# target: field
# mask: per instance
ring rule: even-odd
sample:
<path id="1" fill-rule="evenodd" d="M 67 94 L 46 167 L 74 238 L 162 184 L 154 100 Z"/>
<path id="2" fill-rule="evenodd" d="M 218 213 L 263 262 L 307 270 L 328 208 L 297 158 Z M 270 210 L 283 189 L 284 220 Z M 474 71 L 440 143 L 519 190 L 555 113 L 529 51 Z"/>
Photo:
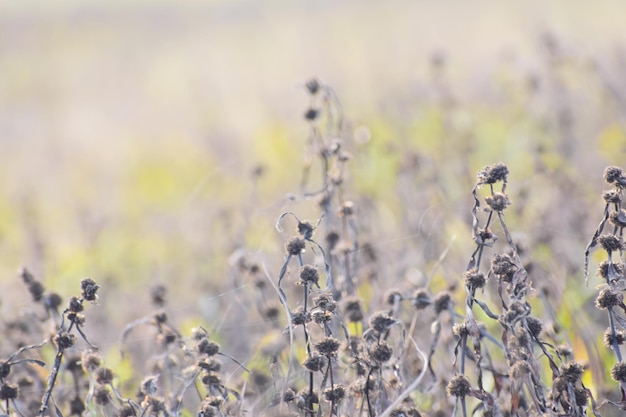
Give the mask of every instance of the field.
<path id="1" fill-rule="evenodd" d="M 0 416 L 10 416 L 492 416 L 619 416 L 626 412 L 626 328 L 623 191 L 626 185 L 626 81 L 621 73 L 626 62 L 625 7 L 619 2 L 530 2 L 322 1 L 93 1 L 60 0 L 42 5 L 32 1 L 0 3 L 0 328 Z"/>

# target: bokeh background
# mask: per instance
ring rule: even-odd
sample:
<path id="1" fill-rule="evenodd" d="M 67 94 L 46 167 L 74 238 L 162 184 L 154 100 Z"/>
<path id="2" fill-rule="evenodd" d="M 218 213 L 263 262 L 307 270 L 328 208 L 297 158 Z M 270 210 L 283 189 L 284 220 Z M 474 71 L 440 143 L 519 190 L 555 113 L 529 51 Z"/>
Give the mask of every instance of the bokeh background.
<path id="1" fill-rule="evenodd" d="M 344 139 L 352 155 L 346 189 L 359 211 L 364 237 L 382 258 L 380 286 L 412 286 L 430 271 L 446 247 L 448 263 L 437 269 L 432 286 L 446 289 L 459 280 L 472 249 L 470 222 L 471 190 L 477 169 L 501 160 L 511 168 L 511 228 L 523 237 L 536 264 L 536 288 L 550 288 L 566 326 L 572 326 L 571 313 L 593 302 L 595 282 L 585 288 L 582 270 L 584 249 L 602 215 L 602 170 L 607 164 L 624 165 L 626 100 L 626 33 L 623 29 L 626 6 L 620 1 L 349 1 L 61 1 L 5 1 L 0 4 L 0 282 L 2 316 L 14 314 L 16 309 L 36 308 L 17 277 L 19 266 L 26 266 L 49 288 L 66 297 L 76 293 L 80 279 L 90 275 L 103 286 L 95 344 L 116 346 L 121 324 L 149 313 L 149 289 L 157 282 L 169 288 L 171 314 L 184 326 L 200 322 L 237 334 L 258 324 L 258 318 L 224 314 L 224 306 L 242 301 L 251 284 L 232 280 L 232 263 L 241 252 L 253 253 L 275 274 L 283 259 L 284 238 L 273 227 L 284 209 L 313 220 L 321 213 L 314 202 L 297 198 L 309 127 L 303 116 L 309 104 L 304 82 L 315 76 L 334 89 L 341 101 L 348 134 Z M 605 317 L 589 308 L 588 319 L 604 323 Z"/>

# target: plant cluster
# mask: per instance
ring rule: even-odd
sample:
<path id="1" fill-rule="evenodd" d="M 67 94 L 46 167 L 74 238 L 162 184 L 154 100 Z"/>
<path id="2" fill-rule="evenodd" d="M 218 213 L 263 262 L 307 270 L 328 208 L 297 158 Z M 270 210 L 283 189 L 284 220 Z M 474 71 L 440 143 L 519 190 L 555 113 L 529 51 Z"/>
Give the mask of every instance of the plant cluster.
<path id="1" fill-rule="evenodd" d="M 5 320 L 3 349 L 11 348 L 0 360 L 0 410 L 6 416 L 239 416 L 250 415 L 318 417 L 325 416 L 410 417 L 427 416 L 611 416 L 626 409 L 626 363 L 620 349 L 626 339 L 626 305 L 623 300 L 626 211 L 621 207 L 626 174 L 621 168 L 608 167 L 603 176 L 612 189 L 604 192 L 604 216 L 587 247 L 584 269 L 586 275 L 591 251 L 600 246 L 607 256 L 599 265 L 597 274 L 602 280 L 594 305 L 607 312 L 609 325 L 602 340 L 616 357 L 610 373 L 622 398 L 599 397 L 606 388 L 586 378 L 587 364 L 580 360 L 566 333 L 559 331 L 549 303 L 540 304 L 533 283 L 546 277 L 533 274 L 531 255 L 505 221 L 505 212 L 515 201 L 507 192 L 510 170 L 503 162 L 480 169 L 472 191 L 471 228 L 474 247 L 465 270 L 443 285 L 430 275 L 398 287 L 388 285 L 376 246 L 361 237 L 360 205 L 349 197 L 350 132 L 343 119 L 341 106 L 334 91 L 317 78 L 305 84 L 311 103 L 304 115 L 309 131 L 301 188 L 296 200 L 315 201 L 318 221 L 303 220 L 292 210 L 277 215 L 276 229 L 284 237 L 284 258 L 274 274 L 263 260 L 243 255 L 234 262 L 236 281 L 252 285 L 251 301 L 239 307 L 248 315 L 258 314 L 262 321 L 259 331 L 274 340 L 242 358 L 230 352 L 242 352 L 241 346 L 220 346 L 218 328 L 212 332 L 200 324 L 187 336 L 168 313 L 167 288 L 157 284 L 149 294 L 155 311 L 130 323 L 120 333 L 120 355 L 132 365 L 130 374 L 108 367 L 105 353 L 87 337 L 95 329 L 86 322 L 85 306 L 98 303 L 100 286 L 90 277 L 80 281 L 80 293 L 65 302 L 58 293 L 49 291 L 25 268 L 19 274 L 33 301 L 44 313 Z M 433 271 L 445 263 L 447 248 L 430 267 Z M 145 346 L 131 342 L 133 334 L 144 336 Z M 246 336 L 239 343 L 252 344 Z"/>

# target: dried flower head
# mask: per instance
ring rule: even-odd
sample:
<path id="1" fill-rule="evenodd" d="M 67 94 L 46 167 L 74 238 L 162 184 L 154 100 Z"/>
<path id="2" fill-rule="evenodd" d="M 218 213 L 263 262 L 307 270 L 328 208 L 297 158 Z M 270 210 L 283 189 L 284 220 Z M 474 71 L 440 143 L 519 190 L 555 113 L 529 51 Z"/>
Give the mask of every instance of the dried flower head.
<path id="1" fill-rule="evenodd" d="M 616 183 L 616 182 L 624 177 L 624 174 L 621 168 L 614 166 L 610 166 L 606 168 L 605 169 L 603 176 L 604 180 L 609 184 L 611 184 Z"/>
<path id="2" fill-rule="evenodd" d="M 311 321 L 311 315 L 310 311 L 306 311 L 306 312 L 301 309 L 291 314 L 292 315 L 291 319 L 292 321 L 292 325 L 295 326 L 299 325 L 303 325 L 306 323 Z"/>
<path id="3" fill-rule="evenodd" d="M 0 401 L 6 401 L 15 400 L 18 396 L 18 389 L 17 385 L 4 382 L 0 387 Z"/>
<path id="4" fill-rule="evenodd" d="M 597 295 L 595 302 L 596 307 L 600 309 L 606 309 L 614 307 L 620 305 L 623 301 L 623 294 L 610 288 L 605 288 Z"/>
<path id="5" fill-rule="evenodd" d="M 613 190 L 607 190 L 602 193 L 602 197 L 604 201 L 608 204 L 617 204 L 621 202 L 621 191 L 612 189 Z"/>
<path id="6" fill-rule="evenodd" d="M 337 307 L 337 303 L 334 298 L 332 294 L 328 292 L 324 292 L 315 297 L 313 301 L 315 306 L 325 311 L 330 312 L 334 312 Z"/>
<path id="7" fill-rule="evenodd" d="M 109 368 L 103 367 L 96 369 L 96 378 L 95 378 L 97 383 L 103 385 L 111 384 L 113 380 L 114 375 L 112 370 Z"/>
<path id="8" fill-rule="evenodd" d="M 511 202 L 507 195 L 503 193 L 495 193 L 491 196 L 485 197 L 485 201 L 490 208 L 494 211 L 499 212 L 503 211 L 507 206 L 511 205 Z"/>
<path id="9" fill-rule="evenodd" d="M 448 291 L 442 291 L 436 295 L 434 299 L 434 304 L 435 314 L 439 314 L 450 309 L 452 306 L 452 294 Z"/>
<path id="10" fill-rule="evenodd" d="M 314 121 L 318 117 L 320 112 L 319 109 L 311 108 L 309 108 L 305 113 L 304 118 L 309 121 Z"/>
<path id="11" fill-rule="evenodd" d="M 471 393 L 471 384 L 468 378 L 464 375 L 457 375 L 449 382 L 446 388 L 448 395 L 458 397 L 465 397 Z"/>
<path id="12" fill-rule="evenodd" d="M 622 383 L 626 383 L 626 362 L 622 361 L 617 363 L 613 366 L 613 367 L 611 371 L 611 376 L 614 381 Z"/>
<path id="13" fill-rule="evenodd" d="M 90 350 L 85 350 L 81 355 L 81 365 L 85 372 L 90 373 L 96 371 L 100 366 L 102 362 L 102 358 L 98 352 Z"/>
<path id="14" fill-rule="evenodd" d="M 498 163 L 486 167 L 478 173 L 478 184 L 494 184 L 499 181 L 506 183 L 509 171 L 507 166 L 502 163 Z"/>
<path id="15" fill-rule="evenodd" d="M 304 265 L 300 270 L 300 279 L 303 284 L 311 284 L 318 285 L 319 279 L 319 275 L 318 270 L 314 267 L 310 265 Z"/>
<path id="16" fill-rule="evenodd" d="M 412 304 L 416 310 L 421 310 L 427 307 L 432 304 L 432 299 L 428 291 L 424 288 L 418 288 L 413 295 Z"/>
<path id="17" fill-rule="evenodd" d="M 615 281 L 620 280 L 624 278 L 624 264 L 621 262 L 616 262 L 602 261 L 598 266 L 597 275 L 604 279 L 608 281 Z"/>
<path id="18" fill-rule="evenodd" d="M 387 304 L 391 306 L 395 305 L 395 303 L 400 301 L 404 298 L 403 297 L 401 293 L 398 289 L 392 288 L 385 293 L 384 298 Z"/>
<path id="19" fill-rule="evenodd" d="M 526 322 L 530 333 L 533 337 L 538 338 L 542 330 L 543 326 L 542 322 L 540 319 L 531 316 L 526 318 Z"/>
<path id="20" fill-rule="evenodd" d="M 324 337 L 318 342 L 314 344 L 315 349 L 322 355 L 329 356 L 334 356 L 336 355 L 340 345 L 339 341 L 333 337 Z"/>
<path id="21" fill-rule="evenodd" d="M 200 354 L 204 354 L 208 356 L 213 356 L 219 353 L 220 347 L 216 342 L 210 341 L 208 339 L 204 338 L 204 339 L 200 340 L 197 345 L 197 349 Z"/>
<path id="22" fill-rule="evenodd" d="M 626 340 L 626 333 L 622 330 L 616 330 L 614 334 L 610 327 L 604 331 L 603 339 L 604 345 L 608 348 L 612 349 L 616 343 L 618 345 L 623 345 Z"/>
<path id="23" fill-rule="evenodd" d="M 313 236 L 313 233 L 315 229 L 312 224 L 308 221 L 304 221 L 302 222 L 298 222 L 297 229 L 298 233 L 306 240 L 310 240 Z"/>
<path id="24" fill-rule="evenodd" d="M 464 278 L 465 284 L 470 291 L 474 291 L 477 289 L 483 288 L 486 283 L 486 279 L 483 273 L 476 270 L 476 268 L 472 268 L 464 273 Z"/>
<path id="25" fill-rule="evenodd" d="M 81 299 L 75 296 L 71 297 L 69 302 L 68 305 L 68 311 L 78 313 L 82 312 L 84 309 L 83 303 L 83 299 Z"/>
<path id="26" fill-rule="evenodd" d="M 349 297 L 344 300 L 343 304 L 343 308 L 349 322 L 360 322 L 364 317 L 361 304 L 361 300 L 356 297 Z"/>
<path id="27" fill-rule="evenodd" d="M 292 238 L 286 245 L 286 250 L 289 255 L 294 256 L 300 255 L 304 251 L 306 244 L 305 240 L 300 238 L 295 237 L 297 238 Z"/>
<path id="28" fill-rule="evenodd" d="M 95 390 L 93 398 L 94 398 L 95 403 L 101 406 L 103 406 L 111 402 L 112 397 L 110 392 L 106 385 L 99 385 Z"/>
<path id="29" fill-rule="evenodd" d="M 518 268 L 508 254 L 494 254 L 491 260 L 491 268 L 493 273 L 501 277 L 509 277 L 516 272 Z"/>
<path id="30" fill-rule="evenodd" d="M 625 247 L 624 243 L 620 237 L 610 234 L 606 234 L 599 237 L 598 240 L 599 243 L 604 250 L 609 253 L 616 251 L 623 251 Z"/>
<path id="31" fill-rule="evenodd" d="M 392 356 L 393 352 L 392 348 L 389 344 L 385 343 L 377 344 L 372 346 L 369 350 L 369 355 L 372 360 L 378 363 L 384 363 L 390 360 Z"/>
<path id="32" fill-rule="evenodd" d="M 336 385 L 331 388 L 327 388 L 324 392 L 324 397 L 327 401 L 331 402 L 336 403 L 340 401 L 345 398 L 346 392 L 346 388 L 342 385 Z"/>
<path id="33" fill-rule="evenodd" d="M 97 293 L 98 289 L 100 288 L 92 278 L 86 278 L 81 281 L 82 298 L 87 301 L 93 302 L 97 301 L 98 296 Z"/>
<path id="34" fill-rule="evenodd" d="M 377 312 L 372 315 L 369 320 L 369 326 L 378 333 L 382 333 L 390 329 L 393 325 L 398 322 L 393 318 L 386 312 Z"/>
<path id="35" fill-rule="evenodd" d="M 305 85 L 305 86 L 308 91 L 311 95 L 316 95 L 320 89 L 321 88 L 321 84 L 319 80 L 315 78 L 311 78 Z"/>
<path id="36" fill-rule="evenodd" d="M 308 355 L 303 364 L 303 365 L 308 371 L 315 372 L 321 371 L 326 364 L 326 357 L 322 355 L 318 354 Z"/>
<path id="37" fill-rule="evenodd" d="M 61 332 L 55 335 L 53 340 L 59 351 L 63 351 L 72 347 L 75 343 L 77 339 L 75 335 L 67 332 Z"/>
<path id="38" fill-rule="evenodd" d="M 566 379 L 569 383 L 575 383 L 580 380 L 583 374 L 584 370 L 583 365 L 578 362 L 573 361 L 569 361 L 569 362 L 562 364 L 559 369 L 562 377 Z"/>
<path id="39" fill-rule="evenodd" d="M 626 227 L 626 210 L 622 209 L 618 210 L 620 211 L 615 211 L 610 213 L 609 218 L 610 221 L 615 227 L 622 228 Z"/>

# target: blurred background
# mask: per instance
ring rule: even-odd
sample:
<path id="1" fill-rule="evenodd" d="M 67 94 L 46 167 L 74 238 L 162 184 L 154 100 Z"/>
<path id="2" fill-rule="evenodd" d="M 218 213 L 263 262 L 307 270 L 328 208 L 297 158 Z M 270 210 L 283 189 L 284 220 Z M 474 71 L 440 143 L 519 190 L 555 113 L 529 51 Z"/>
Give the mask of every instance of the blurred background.
<path id="1" fill-rule="evenodd" d="M 80 1 L 3 1 L 0 11 L 0 289 L 16 296 L 2 298 L 3 314 L 32 304 L 16 273 L 22 265 L 65 298 L 77 293 L 80 279 L 90 275 L 103 286 L 101 311 L 109 311 L 107 321 L 127 321 L 149 312 L 149 288 L 159 282 L 169 287 L 174 309 L 183 319 L 210 321 L 222 302 L 231 302 L 248 284 L 234 285 L 230 275 L 234 254 L 248 250 L 262 257 L 273 275 L 282 262 L 284 238 L 273 229 L 279 214 L 287 208 L 314 220 L 321 213 L 314 203 L 289 197 L 298 190 L 309 127 L 303 117 L 310 103 L 304 84 L 313 76 L 332 87 L 341 101 L 348 134 L 344 139 L 353 158 L 349 165 L 348 197 L 356 202 L 367 228 L 364 235 L 386 259 L 395 259 L 386 271 L 395 283 L 427 272 L 448 244 L 450 262 L 432 282 L 442 289 L 461 276 L 473 246 L 470 226 L 471 192 L 477 169 L 501 160 L 511 168 L 512 228 L 525 235 L 558 300 L 569 287 L 582 288 L 583 251 L 602 215 L 602 171 L 607 164 L 624 165 L 626 98 L 626 33 L 623 28 L 626 6 L 620 1 L 357 1 Z M 94 343 L 116 343 L 118 328 L 94 336 Z M 581 306 L 594 295 L 591 288 L 579 296 Z M 221 326 L 228 329 L 229 319 L 222 318 Z"/>

